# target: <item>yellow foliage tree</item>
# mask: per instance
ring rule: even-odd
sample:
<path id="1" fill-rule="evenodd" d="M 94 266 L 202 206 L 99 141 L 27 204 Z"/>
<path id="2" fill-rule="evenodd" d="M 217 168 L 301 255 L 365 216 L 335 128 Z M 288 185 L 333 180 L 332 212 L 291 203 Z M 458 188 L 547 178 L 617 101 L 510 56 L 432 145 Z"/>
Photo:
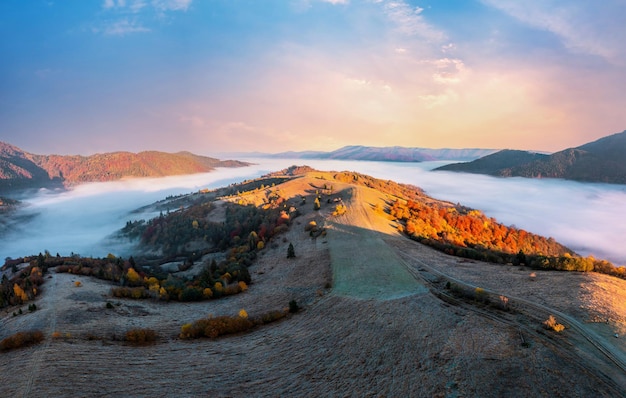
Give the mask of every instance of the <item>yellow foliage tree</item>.
<path id="1" fill-rule="evenodd" d="M 126 275 L 126 279 L 132 284 L 137 284 L 141 279 L 138 273 L 132 268 L 133 267 L 129 268 Z"/>
<path id="2" fill-rule="evenodd" d="M 28 297 L 24 290 L 16 283 L 15 283 L 13 287 L 14 292 L 15 296 L 19 298 L 22 302 L 26 302 L 28 299 Z"/>
<path id="3" fill-rule="evenodd" d="M 244 318 L 248 318 L 248 313 L 244 310 L 246 309 L 241 309 L 239 312 L 239 317 Z"/>

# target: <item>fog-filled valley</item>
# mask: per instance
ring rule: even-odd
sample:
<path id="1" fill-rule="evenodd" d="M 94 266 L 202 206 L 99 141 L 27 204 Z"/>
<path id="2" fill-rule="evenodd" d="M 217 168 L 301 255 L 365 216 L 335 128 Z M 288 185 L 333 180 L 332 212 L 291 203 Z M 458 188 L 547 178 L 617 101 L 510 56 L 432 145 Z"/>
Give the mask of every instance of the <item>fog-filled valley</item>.
<path id="1" fill-rule="evenodd" d="M 475 208 L 507 225 L 513 225 L 541 235 L 553 237 L 579 254 L 608 259 L 617 265 L 626 264 L 626 249 L 623 244 L 623 238 L 626 234 L 626 187 L 621 185 L 579 183 L 561 180 L 512 178 L 506 179 L 472 174 L 431 171 L 445 162 L 402 163 L 358 161 L 267 159 L 241 159 L 254 162 L 253 166 L 234 169 L 219 169 L 211 173 L 153 179 L 131 179 L 117 182 L 84 184 L 63 193 L 44 191 L 23 200 L 23 207 L 6 220 L 0 243 L 0 256 L 14 258 L 48 251 L 53 254 L 67 255 L 74 253 L 84 256 L 102 257 L 110 253 L 120 256 L 132 255 L 131 244 L 110 238 L 128 221 L 151 218 L 159 214 L 134 212 L 139 208 L 171 195 L 188 193 L 207 188 L 211 189 L 252 178 L 296 164 L 305 164 L 321 170 L 356 171 L 376 177 L 415 185 L 422 188 L 430 196 Z"/>

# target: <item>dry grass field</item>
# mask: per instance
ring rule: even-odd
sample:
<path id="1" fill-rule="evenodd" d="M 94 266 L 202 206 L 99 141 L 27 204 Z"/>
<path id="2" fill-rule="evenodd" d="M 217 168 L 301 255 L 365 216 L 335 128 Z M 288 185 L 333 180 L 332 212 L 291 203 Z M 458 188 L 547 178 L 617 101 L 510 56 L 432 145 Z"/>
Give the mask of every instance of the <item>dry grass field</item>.
<path id="1" fill-rule="evenodd" d="M 540 319 L 525 313 L 522 304 L 516 313 L 484 308 L 474 303 L 450 303 L 432 294 L 432 287 L 418 273 L 422 263 L 468 283 L 515 297 L 520 297 L 567 314 L 580 321 L 622 356 L 626 350 L 621 335 L 626 334 L 626 281 L 595 274 L 538 271 L 531 281 L 529 268 L 466 261 L 443 254 L 400 236 L 392 222 L 377 210 L 388 197 L 369 188 L 332 181 L 334 189 L 348 209 L 344 215 L 332 216 L 334 205 L 325 203 L 315 212 L 310 199 L 290 229 L 265 248 L 250 270 L 253 282 L 247 292 L 221 299 L 198 303 L 160 302 L 111 298 L 109 284 L 95 279 L 51 272 L 36 303 L 39 311 L 13 317 L 16 306 L 0 313 L 0 338 L 28 329 L 41 329 L 47 338 L 41 344 L 0 354 L 0 397 L 91 396 L 225 397 L 262 396 L 381 397 L 488 397 L 519 396 L 616 397 L 626 395 L 626 375 L 570 327 L 560 334 L 543 330 Z M 243 308 L 251 315 L 286 308 L 290 300 L 296 300 L 303 310 L 284 319 L 243 333 L 215 339 L 182 340 L 177 337 L 183 324 L 210 315 L 234 315 Z M 331 173 L 310 173 L 279 186 L 285 197 L 308 195 L 321 178 L 332 180 Z M 154 329 L 158 334 L 157 343 L 136 348 L 119 340 L 127 330 L 137 327 Z M 327 228 L 327 233 L 313 240 L 303 228 L 312 220 Z M 295 245 L 296 259 L 286 259 L 288 243 Z"/>

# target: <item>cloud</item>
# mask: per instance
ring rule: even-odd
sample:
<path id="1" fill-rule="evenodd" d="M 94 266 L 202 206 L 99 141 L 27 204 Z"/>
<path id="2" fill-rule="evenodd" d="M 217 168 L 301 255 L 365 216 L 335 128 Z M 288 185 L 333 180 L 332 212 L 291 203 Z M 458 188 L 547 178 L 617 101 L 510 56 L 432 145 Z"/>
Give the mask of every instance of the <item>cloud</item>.
<path id="1" fill-rule="evenodd" d="M 152 0 L 152 6 L 161 11 L 187 11 L 193 0 Z"/>
<path id="2" fill-rule="evenodd" d="M 101 33 L 105 35 L 114 36 L 124 36 L 129 34 L 134 33 L 150 32 L 150 29 L 143 26 L 135 21 L 131 21 L 127 19 L 122 19 L 107 24 L 103 26 L 100 30 L 96 30 L 97 33 Z"/>
<path id="3" fill-rule="evenodd" d="M 144 33 L 154 30 L 146 25 L 153 21 L 155 16 L 159 20 L 169 12 L 174 12 L 187 11 L 193 0 L 153 0 L 149 3 L 148 0 L 103 0 L 102 8 L 107 15 L 113 15 L 121 18 L 114 21 L 109 21 L 102 23 L 97 27 L 92 29 L 93 32 L 111 36 L 124 36 L 135 33 Z M 134 15 L 132 20 L 127 17 L 129 15 Z"/>
<path id="4" fill-rule="evenodd" d="M 626 4 L 620 0 L 604 0 L 600 3 L 590 2 L 566 2 L 551 0 L 539 0 L 521 2 L 510 0 L 482 0 L 482 2 L 497 9 L 530 26 L 551 32 L 561 39 L 564 44 L 571 52 L 589 54 L 599 56 L 610 62 L 622 64 L 626 62 L 626 55 L 623 42 L 626 35 L 626 25 L 623 21 L 623 16 L 626 12 Z"/>
<path id="5" fill-rule="evenodd" d="M 115 0 L 105 0 L 103 4 L 103 8 L 105 9 L 109 9 L 115 7 Z"/>
<path id="6" fill-rule="evenodd" d="M 380 4 L 387 18 L 396 25 L 396 30 L 404 35 L 411 36 L 418 36 L 428 40 L 437 41 L 445 40 L 446 37 L 444 33 L 428 23 L 422 15 L 423 9 L 419 7 L 413 7 L 404 1 L 390 0 L 387 1 L 379 0 L 375 2 Z"/>
<path id="7" fill-rule="evenodd" d="M 341 4 L 348 4 L 349 2 L 349 0 L 320 0 L 323 2 L 330 3 L 334 5 Z"/>
<path id="8" fill-rule="evenodd" d="M 461 79 L 466 69 L 464 62 L 458 59 L 443 58 L 433 61 L 433 64 L 437 67 L 437 71 L 433 75 L 433 79 L 436 83 L 443 84 L 456 84 L 461 82 Z"/>

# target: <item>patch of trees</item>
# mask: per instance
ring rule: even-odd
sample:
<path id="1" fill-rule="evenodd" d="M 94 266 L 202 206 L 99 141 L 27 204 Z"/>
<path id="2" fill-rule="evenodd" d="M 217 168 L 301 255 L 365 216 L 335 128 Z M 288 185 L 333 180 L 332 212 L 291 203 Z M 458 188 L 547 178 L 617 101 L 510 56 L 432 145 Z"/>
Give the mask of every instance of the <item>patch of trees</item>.
<path id="1" fill-rule="evenodd" d="M 77 254 L 68 257 L 41 255 L 34 259 L 7 259 L 3 269 L 13 268 L 17 273 L 10 279 L 5 275 L 0 286 L 0 307 L 24 303 L 35 296 L 43 279 L 43 274 L 49 267 L 56 267 L 57 272 L 64 272 L 107 280 L 121 285 L 112 289 L 114 297 L 135 298 L 151 298 L 162 300 L 194 301 L 219 298 L 245 291 L 252 282 L 248 268 L 255 260 L 258 252 L 276 235 L 287 230 L 291 219 L 278 200 L 260 208 L 226 203 L 224 222 L 211 222 L 208 217 L 214 206 L 210 201 L 194 199 L 193 204 L 178 211 L 159 216 L 149 221 L 128 222 L 123 232 L 126 236 L 139 238 L 143 247 L 160 250 L 165 255 L 158 258 L 162 261 L 185 258 L 184 268 L 188 268 L 204 254 L 219 251 L 225 253 L 225 259 L 218 264 L 215 260 L 204 264 L 201 272 L 195 278 L 184 278 L 165 273 L 157 266 L 147 266 L 150 260 L 143 258 L 136 262 L 132 256 L 127 260 L 111 255 L 104 258 L 83 258 Z M 206 242 L 204 250 L 185 250 L 185 244 L 196 241 Z M 263 182 L 246 182 L 247 187 L 264 186 Z M 29 260 L 31 264 L 18 272 L 17 266 Z M 285 179 L 273 179 L 280 182 Z"/>
<path id="2" fill-rule="evenodd" d="M 404 202 L 397 199 L 390 208 L 390 214 L 404 225 L 404 230 L 408 235 L 417 239 L 434 241 L 462 248 L 474 249 L 478 252 L 490 251 L 514 254 L 520 251 L 531 254 L 543 254 L 551 256 L 563 255 L 571 251 L 551 238 L 547 238 L 530 233 L 522 229 L 504 226 L 492 218 L 488 218 L 478 210 L 474 210 L 461 206 L 450 206 L 438 203 L 427 203 L 411 201 Z"/>
<path id="3" fill-rule="evenodd" d="M 141 245 L 145 248 L 160 250 L 165 254 L 165 258 L 185 258 L 185 268 L 189 267 L 205 253 L 211 251 L 225 252 L 225 259 L 218 264 L 215 260 L 204 264 L 200 273 L 191 280 L 160 272 L 158 267 L 141 266 L 142 259 L 136 262 L 133 258 L 126 261 L 113 257 L 102 261 L 91 260 L 89 264 L 82 263 L 69 266 L 62 265 L 58 268 L 59 272 L 69 272 L 93 276 L 117 282 L 122 286 L 112 288 L 112 295 L 116 297 L 141 299 L 150 298 L 161 300 L 194 301 L 213 299 L 246 291 L 251 280 L 248 268 L 255 260 L 259 251 L 276 235 L 288 229 L 290 217 L 282 207 L 274 206 L 259 208 L 225 203 L 225 220 L 221 222 L 213 222 L 208 219 L 213 206 L 211 202 L 198 203 L 176 212 L 161 215 L 147 222 L 128 223 L 123 232 L 130 236 L 140 236 Z M 196 253 L 191 253 L 185 249 L 186 243 L 195 241 L 206 242 L 206 248 Z"/>
<path id="4" fill-rule="evenodd" d="M 401 223 L 401 230 L 411 238 L 445 253 L 474 260 L 505 264 L 510 263 L 517 265 L 522 264 L 538 269 L 587 272 L 594 271 L 624 278 L 626 274 L 626 267 L 617 267 L 605 260 L 598 260 L 592 257 L 580 257 L 551 238 L 546 238 L 517 228 L 504 226 L 492 218 L 487 217 L 479 211 L 458 205 L 454 206 L 443 202 L 424 202 L 396 200 L 389 208 L 389 214 Z"/>
<path id="5" fill-rule="evenodd" d="M 179 277 L 146 267 L 142 267 L 131 257 L 127 260 L 110 255 L 105 259 L 73 257 L 61 257 L 62 264 L 57 266 L 56 271 L 60 273 L 69 273 L 107 280 L 120 285 L 112 288 L 110 293 L 115 297 L 137 299 L 153 299 L 167 301 L 197 301 L 209 299 L 214 299 L 246 291 L 251 280 L 247 267 L 234 263 L 223 261 L 218 265 L 214 260 L 209 264 L 205 264 L 199 275 L 191 279 Z"/>
<path id="6" fill-rule="evenodd" d="M 278 205 L 259 208 L 252 205 L 245 206 L 229 203 L 225 204 L 225 220 L 221 222 L 211 221 L 209 215 L 215 206 L 210 202 L 203 202 L 178 211 L 159 216 L 147 222 L 143 221 L 127 222 L 121 233 L 131 238 L 139 238 L 141 247 L 153 251 L 157 250 L 162 252 L 165 257 L 188 256 L 197 251 L 197 247 L 202 247 L 206 250 L 222 251 L 245 244 L 254 244 L 255 248 L 249 247 L 249 251 L 254 251 L 260 242 L 264 244 L 275 235 L 286 230 L 289 224 L 290 218 L 286 211 Z M 190 242 L 196 242 L 194 249 L 185 249 Z M 253 243 L 250 236 L 254 231 Z"/>
<path id="7" fill-rule="evenodd" d="M 46 252 L 45 256 L 41 253 L 37 256 L 26 258 L 22 258 L 15 260 L 7 259 L 2 269 L 5 271 L 0 282 L 0 308 L 15 305 L 23 304 L 35 298 L 40 292 L 40 287 L 44 281 L 43 277 L 49 268 L 49 264 L 45 259 L 55 259 Z M 18 269 L 18 265 L 28 263 L 22 270 Z M 9 269 L 11 269 L 12 277 L 7 276 Z"/>

